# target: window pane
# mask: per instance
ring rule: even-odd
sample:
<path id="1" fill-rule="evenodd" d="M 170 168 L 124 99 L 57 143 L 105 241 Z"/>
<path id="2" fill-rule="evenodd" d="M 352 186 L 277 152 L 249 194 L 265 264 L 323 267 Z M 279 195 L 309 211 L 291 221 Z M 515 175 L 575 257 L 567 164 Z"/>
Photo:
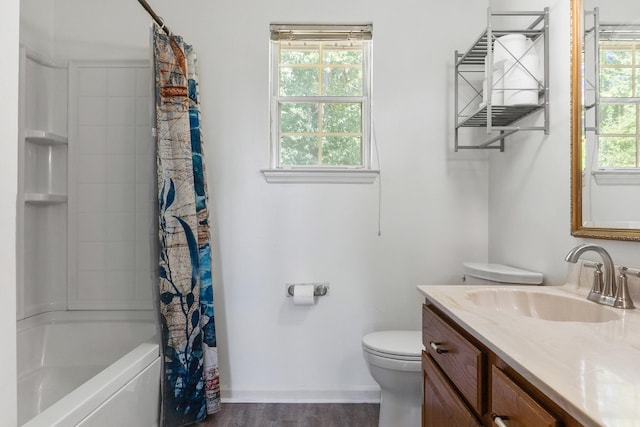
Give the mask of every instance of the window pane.
<path id="1" fill-rule="evenodd" d="M 601 75 L 600 90 L 601 96 L 606 97 L 632 97 L 632 81 L 633 83 L 632 74 L 632 68 L 623 69 L 625 68 L 602 68 L 600 75 Z"/>
<path id="2" fill-rule="evenodd" d="M 362 132 L 362 105 L 359 103 L 329 103 L 323 105 L 323 115 L 322 124 L 324 132 L 335 133 L 358 133 Z"/>
<path id="3" fill-rule="evenodd" d="M 357 166 L 362 164 L 361 147 L 362 141 L 360 136 L 327 136 L 323 138 L 323 159 L 322 163 L 325 165 Z"/>
<path id="4" fill-rule="evenodd" d="M 362 50 L 337 50 L 325 49 L 323 52 L 323 64 L 341 64 L 358 65 L 362 64 Z"/>
<path id="5" fill-rule="evenodd" d="M 600 134 L 636 134 L 636 110 L 637 106 L 634 104 L 602 104 L 600 112 Z"/>
<path id="6" fill-rule="evenodd" d="M 366 62 L 369 58 L 367 54 L 368 43 L 356 40 L 311 40 L 308 35 L 304 40 L 282 40 L 273 42 L 272 46 L 277 47 L 278 51 L 272 59 L 276 60 L 273 77 L 277 86 L 273 93 L 273 105 L 277 107 L 272 123 L 279 147 L 278 158 L 273 163 L 283 167 L 292 166 L 363 166 L 362 151 L 369 152 L 363 125 L 366 102 L 361 101 L 369 91 L 364 85 L 370 81 L 363 74 L 368 68 Z M 322 97 L 332 97 L 328 101 Z"/>
<path id="7" fill-rule="evenodd" d="M 620 50 L 604 49 L 600 51 L 600 63 L 606 65 L 631 65 L 633 57 L 631 50 Z"/>
<path id="8" fill-rule="evenodd" d="M 332 67 L 330 68 L 323 68 L 323 96 L 362 96 L 362 72 L 361 68 Z"/>
<path id="9" fill-rule="evenodd" d="M 319 116 L 319 107 L 317 103 L 281 103 L 280 128 L 282 133 L 296 133 L 317 132 L 318 130 Z"/>
<path id="10" fill-rule="evenodd" d="M 318 137 L 314 136 L 283 136 L 281 139 L 280 162 L 283 165 L 314 165 L 318 164 Z"/>
<path id="11" fill-rule="evenodd" d="M 636 141 L 635 137 L 599 137 L 599 167 L 636 167 Z"/>
<path id="12" fill-rule="evenodd" d="M 319 73 L 317 68 L 295 67 L 280 67 L 280 81 L 279 90 L 280 96 L 319 96 Z"/>
<path id="13" fill-rule="evenodd" d="M 313 64 L 317 64 L 319 60 L 319 51 L 316 49 L 312 50 L 292 49 L 281 49 L 280 64 L 287 65 L 296 65 Z"/>

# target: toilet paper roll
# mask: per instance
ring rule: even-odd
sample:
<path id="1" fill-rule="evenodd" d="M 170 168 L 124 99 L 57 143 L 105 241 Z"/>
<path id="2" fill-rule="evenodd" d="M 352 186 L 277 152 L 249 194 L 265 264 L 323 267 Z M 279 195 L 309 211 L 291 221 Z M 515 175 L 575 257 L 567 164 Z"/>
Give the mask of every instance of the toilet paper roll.
<path id="1" fill-rule="evenodd" d="M 527 52 L 517 61 L 513 59 L 504 61 L 504 105 L 538 105 L 538 90 L 541 78 L 540 71 L 538 54 L 531 40 L 527 38 L 526 42 Z"/>
<path id="2" fill-rule="evenodd" d="M 493 48 L 494 56 L 494 65 L 498 65 L 503 61 L 511 59 L 520 58 L 525 53 L 526 47 L 526 37 L 522 34 L 510 34 L 500 37 L 495 40 Z"/>
<path id="3" fill-rule="evenodd" d="M 296 284 L 293 289 L 293 299 L 294 305 L 315 305 L 315 299 L 314 292 L 315 288 L 314 284 Z"/>
<path id="4" fill-rule="evenodd" d="M 503 68 L 493 69 L 492 76 L 491 103 L 492 105 L 496 106 L 503 105 L 504 93 L 503 89 L 504 81 Z"/>
<path id="5" fill-rule="evenodd" d="M 504 104 L 509 106 L 514 105 L 538 105 L 538 92 L 535 90 L 505 90 L 503 95 L 504 99 Z"/>
<path id="6" fill-rule="evenodd" d="M 484 105 L 486 105 L 488 99 L 487 80 L 488 79 L 484 79 L 482 85 L 482 100 L 480 106 L 481 109 Z"/>

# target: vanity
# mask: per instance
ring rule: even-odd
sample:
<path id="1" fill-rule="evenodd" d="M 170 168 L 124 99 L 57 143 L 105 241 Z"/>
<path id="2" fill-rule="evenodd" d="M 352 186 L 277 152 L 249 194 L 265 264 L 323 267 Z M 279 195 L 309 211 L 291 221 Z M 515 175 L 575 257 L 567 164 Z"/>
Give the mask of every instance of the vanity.
<path id="1" fill-rule="evenodd" d="M 594 272 L 582 262 L 573 269 L 566 284 L 559 286 L 477 286 L 455 285 L 418 286 L 418 290 L 425 298 L 423 309 L 423 340 L 425 348 L 422 357 L 424 387 L 423 426 L 506 426 L 510 427 L 567 426 L 640 426 L 640 312 L 634 309 L 623 310 L 597 304 L 586 299 L 590 289 L 590 276 Z M 635 276 L 629 283 L 635 294 L 640 284 Z"/>

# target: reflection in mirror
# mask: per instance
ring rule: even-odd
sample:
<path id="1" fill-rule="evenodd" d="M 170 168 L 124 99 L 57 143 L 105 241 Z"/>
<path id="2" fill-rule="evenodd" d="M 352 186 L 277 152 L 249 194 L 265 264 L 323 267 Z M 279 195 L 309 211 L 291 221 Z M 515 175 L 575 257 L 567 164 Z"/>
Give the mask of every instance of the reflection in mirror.
<path id="1" fill-rule="evenodd" d="M 619 239 L 640 240 L 640 7 L 640 2 L 629 0 L 572 0 L 573 31 L 572 38 L 573 144 L 572 175 L 572 232 L 574 236 Z"/>

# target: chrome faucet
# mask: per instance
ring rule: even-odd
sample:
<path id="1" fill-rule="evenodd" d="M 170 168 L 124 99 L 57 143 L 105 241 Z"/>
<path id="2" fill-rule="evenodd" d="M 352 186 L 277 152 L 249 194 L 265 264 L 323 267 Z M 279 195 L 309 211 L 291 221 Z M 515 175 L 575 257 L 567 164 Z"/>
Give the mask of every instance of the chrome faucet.
<path id="1" fill-rule="evenodd" d="M 572 249 L 566 256 L 565 261 L 573 263 L 576 263 L 581 255 L 588 251 L 592 251 L 598 253 L 602 258 L 604 266 L 604 288 L 601 293 L 595 287 L 596 282 L 594 279 L 594 286 L 591 290 L 587 298 L 592 301 L 602 304 L 614 306 L 616 290 L 617 290 L 615 273 L 614 268 L 614 264 L 610 255 L 604 248 L 598 245 L 597 244 L 586 244 L 580 245 Z"/>

